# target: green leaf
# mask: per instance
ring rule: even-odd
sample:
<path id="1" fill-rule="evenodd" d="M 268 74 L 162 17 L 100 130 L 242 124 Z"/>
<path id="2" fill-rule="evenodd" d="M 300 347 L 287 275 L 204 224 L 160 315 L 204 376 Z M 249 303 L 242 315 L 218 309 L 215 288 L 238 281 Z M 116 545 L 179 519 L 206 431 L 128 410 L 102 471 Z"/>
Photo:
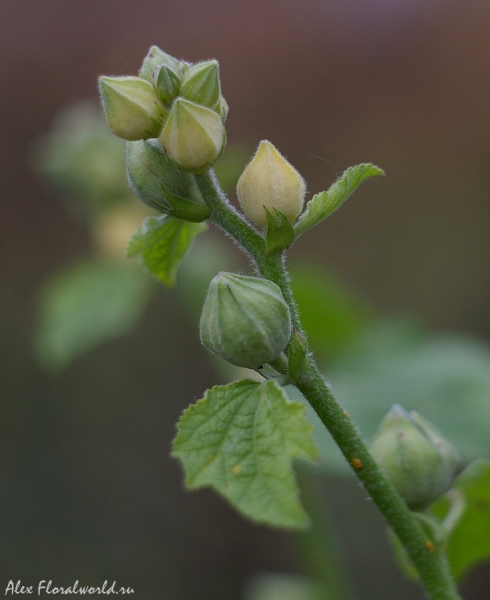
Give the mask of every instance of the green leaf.
<path id="1" fill-rule="evenodd" d="M 57 276 L 47 284 L 42 293 L 38 331 L 35 342 L 36 355 L 41 364 L 49 368 L 61 368 L 80 355 L 107 340 L 124 334 L 133 327 L 140 317 L 147 303 L 150 288 L 148 278 L 136 269 L 131 268 L 126 264 L 88 261 L 69 269 Z"/>
<path id="2" fill-rule="evenodd" d="M 288 247 L 294 239 L 294 231 L 290 221 L 282 212 L 275 208 L 274 207 L 275 216 L 268 210 L 264 207 L 266 212 L 267 222 L 266 241 L 268 254 L 276 250 L 281 250 Z"/>
<path id="3" fill-rule="evenodd" d="M 447 549 L 447 555 L 453 575 L 460 581 L 470 570 L 485 561 L 490 560 L 490 461 L 478 460 L 470 464 L 457 478 L 453 487 L 462 495 L 465 506 L 464 511 L 451 533 Z M 446 510 L 447 500 L 443 499 L 435 504 L 432 508 L 433 513 L 442 518 Z"/>
<path id="4" fill-rule="evenodd" d="M 308 202 L 305 210 L 299 218 L 294 228 L 296 237 L 300 235 L 329 216 L 340 207 L 362 182 L 371 177 L 385 174 L 379 167 L 368 163 L 348 168 L 332 185 L 328 190 L 314 195 L 312 199 Z"/>
<path id="5" fill-rule="evenodd" d="M 148 271 L 163 283 L 170 287 L 175 284 L 177 268 L 191 246 L 195 236 L 206 229 L 206 225 L 199 223 L 192 223 L 164 215 L 156 217 L 148 217 L 140 229 L 136 232 L 128 243 L 127 254 L 129 258 L 140 256 Z"/>
<path id="6" fill-rule="evenodd" d="M 263 382 L 242 380 L 223 386 L 217 386 L 207 391 L 203 399 L 188 408 L 184 413 L 178 425 L 178 434 L 174 442 L 173 455 L 182 461 L 186 474 L 186 484 L 191 490 L 210 485 L 228 500 L 242 513 L 256 522 L 287 528 L 303 528 L 309 525 L 309 520 L 299 501 L 298 490 L 291 465 L 291 458 L 298 456 L 313 460 L 317 459 L 317 450 L 311 434 L 311 427 L 303 415 L 304 409 L 301 404 L 288 401 L 284 392 L 274 380 Z"/>

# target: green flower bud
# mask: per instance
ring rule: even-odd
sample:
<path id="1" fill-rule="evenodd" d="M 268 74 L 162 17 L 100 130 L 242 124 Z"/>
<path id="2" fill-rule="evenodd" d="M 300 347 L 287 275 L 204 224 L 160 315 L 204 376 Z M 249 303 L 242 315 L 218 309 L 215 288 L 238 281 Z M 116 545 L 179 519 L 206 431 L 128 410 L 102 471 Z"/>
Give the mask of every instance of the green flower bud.
<path id="1" fill-rule="evenodd" d="M 157 68 L 162 65 L 165 65 L 172 69 L 177 70 L 180 62 L 175 58 L 161 50 L 158 46 L 151 46 L 149 51 L 143 62 L 138 76 L 152 83 L 154 73 Z"/>
<path id="2" fill-rule="evenodd" d="M 306 192 L 304 180 L 298 172 L 277 150 L 270 142 L 264 140 L 260 143 L 255 155 L 240 177 L 237 187 L 238 199 L 245 214 L 257 225 L 265 226 L 267 222 L 265 207 L 274 215 L 274 207 L 282 212 L 292 224 L 302 211 Z"/>
<path id="3" fill-rule="evenodd" d="M 436 429 L 428 422 L 415 412 L 407 413 L 400 405 L 395 405 L 386 416 L 371 443 L 371 452 L 411 510 L 422 510 L 443 495 L 449 488 L 458 460 L 458 453 L 451 443 Z"/>
<path id="4" fill-rule="evenodd" d="M 205 170 L 211 166 L 223 150 L 225 141 L 225 130 L 218 114 L 213 110 L 182 98 L 178 98 L 174 103 L 167 121 L 159 139 L 169 158 L 176 164 L 183 169 L 196 172 Z"/>
<path id="5" fill-rule="evenodd" d="M 156 69 L 154 79 L 155 88 L 161 102 L 165 104 L 170 105 L 174 99 L 179 93 L 181 82 L 180 78 L 175 71 L 166 65 L 162 65 Z"/>
<path id="6" fill-rule="evenodd" d="M 135 140 L 146 139 L 157 136 L 162 126 L 163 110 L 159 105 L 154 89 L 148 81 L 135 77 L 104 77 L 99 78 L 100 92 L 107 121 L 112 132 L 119 137 L 131 141 Z"/>
<path id="7" fill-rule="evenodd" d="M 210 210 L 204 202 L 193 175 L 182 171 L 171 162 L 156 139 L 127 143 L 126 164 L 129 184 L 133 191 L 144 203 L 161 212 L 187 221 L 196 222 L 204 221 L 210 215 Z"/>
<path id="8" fill-rule="evenodd" d="M 191 101 L 208 107 L 214 109 L 218 106 L 221 94 L 219 75 L 219 66 L 216 60 L 209 61 L 198 63 L 189 68 L 184 77 L 180 92 L 182 96 Z"/>
<path id="9" fill-rule="evenodd" d="M 200 325 L 200 334 L 203 345 L 216 354 L 230 363 L 241 367 L 256 368 L 277 358 L 287 345 L 291 334 L 291 325 L 289 309 L 278 286 L 272 282 L 264 279 L 220 272 L 211 282 L 204 305 Z"/>

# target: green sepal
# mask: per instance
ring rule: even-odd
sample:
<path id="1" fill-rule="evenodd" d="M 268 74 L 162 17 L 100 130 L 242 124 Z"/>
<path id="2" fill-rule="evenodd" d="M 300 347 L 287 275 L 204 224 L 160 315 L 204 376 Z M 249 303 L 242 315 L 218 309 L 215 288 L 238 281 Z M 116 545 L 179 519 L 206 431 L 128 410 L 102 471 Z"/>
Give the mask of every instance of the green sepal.
<path id="1" fill-rule="evenodd" d="M 154 80 L 154 85 L 160 101 L 164 104 L 169 105 L 179 93 L 181 83 L 181 79 L 173 69 L 164 64 L 156 70 Z"/>
<path id="2" fill-rule="evenodd" d="M 312 199 L 308 202 L 305 210 L 299 218 L 294 228 L 296 237 L 328 217 L 340 207 L 362 182 L 371 177 L 385 174 L 379 167 L 368 163 L 348 168 L 332 185 L 328 190 L 314 195 Z"/>
<path id="3" fill-rule="evenodd" d="M 179 66 L 179 61 L 175 58 L 161 50 L 158 46 L 155 45 L 150 47 L 149 51 L 143 62 L 138 74 L 140 78 L 142 78 L 152 83 L 153 81 L 153 76 L 156 68 L 162 65 L 166 65 L 172 69 L 177 70 Z"/>
<path id="4" fill-rule="evenodd" d="M 209 216 L 211 212 L 207 205 L 192 201 L 181 197 L 171 193 L 162 183 L 161 186 L 165 196 L 165 198 L 168 202 L 168 206 L 166 213 L 176 218 L 191 222 L 198 223 L 205 221 Z"/>
<path id="5" fill-rule="evenodd" d="M 267 221 L 266 237 L 267 253 L 269 254 L 275 251 L 287 248 L 295 238 L 293 226 L 286 215 L 274 207 L 275 217 L 272 214 L 265 206 L 264 208 L 266 213 Z"/>
<path id="6" fill-rule="evenodd" d="M 293 328 L 291 339 L 288 348 L 288 373 L 290 378 L 293 382 L 297 380 L 306 368 L 308 363 L 307 356 L 307 352 L 306 339 Z"/>
<path id="7" fill-rule="evenodd" d="M 183 258 L 190 249 L 195 236 L 206 230 L 207 226 L 201 223 L 191 223 L 165 215 L 154 217 L 148 217 L 144 222 L 141 228 L 137 230 L 130 240 L 127 247 L 127 257 L 131 258 L 139 256 L 148 271 L 160 281 L 171 288 L 175 283 L 177 270 Z"/>
<path id="8" fill-rule="evenodd" d="M 317 449 L 312 436 L 312 428 L 304 416 L 304 407 L 298 402 L 289 402 L 282 388 L 273 380 L 263 382 L 240 380 L 224 386 L 217 386 L 206 392 L 204 397 L 185 411 L 178 424 L 178 433 L 173 445 L 173 456 L 181 459 L 186 475 L 186 486 L 192 490 L 210 485 L 244 515 L 257 522 L 279 527 L 300 529 L 309 526 L 309 519 L 299 501 L 299 493 L 290 461 L 297 456 L 312 460 L 317 459 Z"/>

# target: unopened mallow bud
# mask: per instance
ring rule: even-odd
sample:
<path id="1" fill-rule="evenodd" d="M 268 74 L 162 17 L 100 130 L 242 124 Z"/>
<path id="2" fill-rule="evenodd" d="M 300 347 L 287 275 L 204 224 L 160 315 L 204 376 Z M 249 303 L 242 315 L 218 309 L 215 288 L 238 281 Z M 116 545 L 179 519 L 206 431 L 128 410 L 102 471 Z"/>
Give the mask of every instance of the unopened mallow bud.
<path id="1" fill-rule="evenodd" d="M 166 65 L 174 70 L 178 69 L 179 64 L 179 60 L 166 53 L 157 46 L 151 46 L 148 53 L 143 62 L 139 72 L 139 77 L 143 78 L 152 83 L 155 70 L 162 65 Z"/>
<path id="2" fill-rule="evenodd" d="M 240 177 L 237 187 L 237 193 L 240 204 L 245 214 L 257 225 L 265 226 L 267 222 L 265 207 L 274 215 L 274 207 L 282 212 L 293 224 L 303 209 L 306 188 L 304 180 L 298 172 L 278 151 L 269 141 L 261 141 L 253 158 Z"/>
<path id="3" fill-rule="evenodd" d="M 291 325 L 289 309 L 278 286 L 269 280 L 227 273 L 220 273 L 211 282 L 203 309 L 200 324 L 200 334 L 203 345 L 223 359 L 239 367 L 257 368 L 277 358 L 287 345 L 291 334 Z"/>
<path id="4" fill-rule="evenodd" d="M 458 461 L 458 453 L 454 447 L 437 429 L 415 412 L 407 413 L 400 405 L 395 405 L 386 416 L 371 443 L 371 452 L 382 469 L 387 475 L 401 496 L 412 510 L 423 510 L 446 492 L 451 484 Z"/>
<path id="5" fill-rule="evenodd" d="M 225 141 L 225 131 L 220 116 L 214 111 L 206 107 L 179 97 L 174 102 L 168 118 L 159 139 L 168 156 L 175 164 L 183 169 L 196 172 L 205 170 L 211 166 L 222 152 Z"/>
<path id="6" fill-rule="evenodd" d="M 185 73 L 180 92 L 183 97 L 194 102 L 214 109 L 218 106 L 221 94 L 219 75 L 219 67 L 216 59 L 211 61 L 201 62 L 194 65 Z"/>
<path id="7" fill-rule="evenodd" d="M 99 78 L 99 87 L 105 113 L 111 131 L 120 138 L 131 141 L 151 138 L 158 135 L 163 117 L 162 110 L 159 106 L 157 97 L 152 86 L 148 81 L 135 77 L 108 77 L 104 76 Z"/>

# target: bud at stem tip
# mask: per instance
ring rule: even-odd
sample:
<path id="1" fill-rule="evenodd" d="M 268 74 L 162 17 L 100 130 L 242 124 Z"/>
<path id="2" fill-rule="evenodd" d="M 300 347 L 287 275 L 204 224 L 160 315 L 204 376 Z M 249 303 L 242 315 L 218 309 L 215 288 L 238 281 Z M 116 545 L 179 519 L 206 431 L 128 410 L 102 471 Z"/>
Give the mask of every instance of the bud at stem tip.
<path id="1" fill-rule="evenodd" d="M 265 226 L 267 222 L 266 209 L 274 215 L 274 207 L 282 212 L 292 224 L 303 210 L 306 189 L 304 180 L 298 172 L 278 151 L 269 141 L 264 140 L 260 143 L 255 155 L 240 177 L 237 187 L 237 193 L 240 204 L 245 214 L 257 225 Z"/>

